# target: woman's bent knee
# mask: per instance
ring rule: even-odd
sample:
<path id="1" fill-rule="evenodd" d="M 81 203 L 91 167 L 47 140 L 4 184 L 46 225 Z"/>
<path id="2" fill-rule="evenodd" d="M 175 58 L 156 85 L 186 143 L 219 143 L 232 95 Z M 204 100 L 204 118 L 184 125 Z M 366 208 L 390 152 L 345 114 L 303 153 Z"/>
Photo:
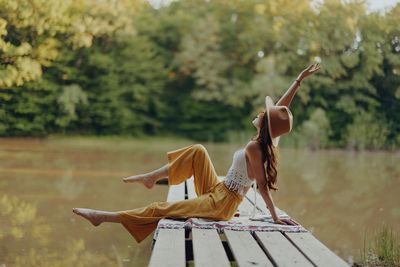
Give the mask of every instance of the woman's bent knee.
<path id="1" fill-rule="evenodd" d="M 194 144 L 193 147 L 193 149 L 200 152 L 205 152 L 203 153 L 207 152 L 206 148 L 201 144 Z"/>

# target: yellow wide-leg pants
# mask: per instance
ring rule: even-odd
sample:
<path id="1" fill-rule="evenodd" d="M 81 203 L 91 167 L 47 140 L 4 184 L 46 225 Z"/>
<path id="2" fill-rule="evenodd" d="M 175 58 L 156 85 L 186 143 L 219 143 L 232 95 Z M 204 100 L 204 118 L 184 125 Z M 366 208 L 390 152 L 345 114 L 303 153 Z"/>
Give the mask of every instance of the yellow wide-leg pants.
<path id="1" fill-rule="evenodd" d="M 119 217 L 122 224 L 136 240 L 139 243 L 143 240 L 155 230 L 159 221 L 163 218 L 181 218 L 198 217 L 216 220 L 228 220 L 232 218 L 243 198 L 239 193 L 229 190 L 222 181 L 219 181 L 216 172 L 205 147 L 199 144 L 195 144 L 173 151 L 167 152 L 168 162 L 168 181 L 169 185 L 176 185 L 181 183 L 192 176 L 194 176 L 194 180 L 195 190 L 198 197 L 191 199 L 173 202 L 154 202 L 144 207 L 118 212 Z"/>

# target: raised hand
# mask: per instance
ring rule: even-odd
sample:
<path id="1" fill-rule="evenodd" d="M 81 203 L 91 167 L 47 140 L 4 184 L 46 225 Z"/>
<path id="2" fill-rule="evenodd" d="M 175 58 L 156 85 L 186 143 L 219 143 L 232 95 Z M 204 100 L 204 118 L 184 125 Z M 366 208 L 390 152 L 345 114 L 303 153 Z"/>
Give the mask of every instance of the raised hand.
<path id="1" fill-rule="evenodd" d="M 319 63 L 315 63 L 308 66 L 308 67 L 299 74 L 298 79 L 302 80 L 303 79 L 311 75 L 320 69 L 320 67 Z"/>

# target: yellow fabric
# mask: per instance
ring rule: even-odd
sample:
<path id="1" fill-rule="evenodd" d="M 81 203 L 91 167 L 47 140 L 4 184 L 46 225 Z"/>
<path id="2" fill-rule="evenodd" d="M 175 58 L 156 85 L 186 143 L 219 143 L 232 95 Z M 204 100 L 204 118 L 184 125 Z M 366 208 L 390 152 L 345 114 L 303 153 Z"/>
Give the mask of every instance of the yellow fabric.
<path id="1" fill-rule="evenodd" d="M 134 237 L 137 242 L 141 242 L 156 229 L 159 220 L 166 217 L 175 218 L 181 218 L 198 217 L 216 220 L 228 220 L 232 218 L 243 198 L 239 193 L 229 190 L 222 181 L 219 181 L 214 167 L 204 146 L 199 144 L 195 144 L 173 151 L 167 152 L 168 162 L 168 181 L 169 185 L 176 185 L 182 183 L 193 175 L 195 188 L 198 197 L 191 199 L 173 202 L 154 202 L 144 207 L 125 211 L 118 211 L 122 224 L 129 232 Z"/>

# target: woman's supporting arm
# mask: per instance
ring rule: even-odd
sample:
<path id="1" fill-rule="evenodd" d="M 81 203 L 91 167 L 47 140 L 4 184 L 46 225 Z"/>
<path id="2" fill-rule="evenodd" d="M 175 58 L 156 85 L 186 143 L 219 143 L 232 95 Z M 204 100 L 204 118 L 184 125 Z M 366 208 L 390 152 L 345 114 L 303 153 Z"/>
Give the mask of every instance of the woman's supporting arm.
<path id="1" fill-rule="evenodd" d="M 249 143 L 246 147 L 246 154 L 248 156 L 252 170 L 259 188 L 260 193 L 270 212 L 274 221 L 279 221 L 275 208 L 275 206 L 270 193 L 266 188 L 267 188 L 265 168 L 262 159 L 262 153 L 258 143 L 255 141 Z"/>
<path id="2" fill-rule="evenodd" d="M 246 146 L 246 153 L 249 157 L 251 167 L 255 176 L 257 184 L 259 185 L 261 195 L 268 208 L 275 223 L 279 224 L 290 225 L 298 225 L 298 223 L 291 219 L 280 219 L 276 212 L 274 203 L 271 196 L 269 188 L 267 186 L 266 179 L 266 175 L 264 165 L 262 159 L 262 153 L 258 143 L 259 142 L 253 141 Z"/>
<path id="3" fill-rule="evenodd" d="M 269 210 L 274 221 L 275 222 L 277 222 L 279 219 L 275 209 L 275 205 L 273 201 L 272 197 L 269 190 L 267 190 L 265 186 L 261 187 L 262 186 L 259 186 L 259 190 L 261 195 Z"/>
<path id="4" fill-rule="evenodd" d="M 303 79 L 317 71 L 320 68 L 318 63 L 314 64 L 312 64 L 309 66 L 299 74 L 297 78 L 292 84 L 282 97 L 280 98 L 276 104 L 277 105 L 281 105 L 285 106 L 289 108 L 290 104 L 300 85 L 300 83 Z"/>

